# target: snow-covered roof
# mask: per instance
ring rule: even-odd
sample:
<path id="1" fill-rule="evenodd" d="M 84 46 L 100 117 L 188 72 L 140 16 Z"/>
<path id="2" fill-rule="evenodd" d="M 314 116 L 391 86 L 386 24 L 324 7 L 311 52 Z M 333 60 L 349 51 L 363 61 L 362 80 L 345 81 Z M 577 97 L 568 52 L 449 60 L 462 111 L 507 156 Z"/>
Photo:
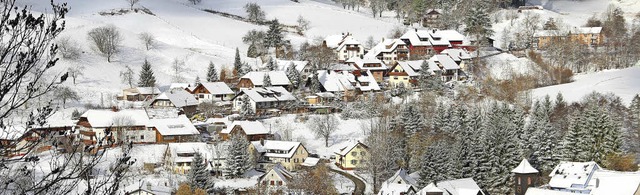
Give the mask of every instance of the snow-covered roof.
<path id="1" fill-rule="evenodd" d="M 228 117 L 225 117 L 221 118 L 210 118 L 206 119 L 205 123 L 210 124 L 214 124 L 218 123 L 218 124 L 222 123 L 228 125 L 232 122 L 230 121 L 229 121 Z"/>
<path id="2" fill-rule="evenodd" d="M 387 70 L 388 68 L 386 64 L 382 61 L 374 57 L 369 57 L 362 59 L 358 57 L 353 57 L 345 61 L 347 63 L 353 63 L 359 67 L 360 69 L 373 70 Z M 363 66 L 366 64 L 379 64 L 379 67 L 367 67 Z"/>
<path id="3" fill-rule="evenodd" d="M 223 95 L 234 94 L 234 93 L 229 87 L 226 83 L 222 82 L 206 82 L 201 84 L 210 94 L 217 95 Z"/>
<path id="4" fill-rule="evenodd" d="M 193 153 L 198 152 L 202 155 L 203 159 L 210 159 L 214 158 L 211 152 L 212 150 L 208 147 L 206 143 L 200 142 L 186 142 L 184 143 L 170 143 L 168 144 L 168 148 L 170 152 L 171 157 L 172 157 L 174 162 L 192 162 L 193 158 L 194 157 L 183 157 L 177 155 L 179 154 L 189 154 Z"/>
<path id="5" fill-rule="evenodd" d="M 529 162 L 525 159 L 523 159 L 518 166 L 511 171 L 513 173 L 525 174 L 534 173 L 539 173 L 539 171 L 531 166 Z"/>
<path id="6" fill-rule="evenodd" d="M 183 107 L 188 106 L 198 105 L 198 102 L 192 94 L 188 92 L 183 89 L 178 88 L 174 88 L 164 92 L 155 98 L 155 100 L 169 100 L 175 107 L 179 108 Z"/>
<path id="7" fill-rule="evenodd" d="M 597 34 L 601 33 L 602 29 L 602 27 L 577 27 L 572 29 L 572 34 Z"/>
<path id="8" fill-rule="evenodd" d="M 534 33 L 534 37 L 543 37 L 558 36 L 562 36 L 566 35 L 566 33 L 562 31 L 558 30 L 539 30 L 541 31 L 537 31 Z"/>
<path id="9" fill-rule="evenodd" d="M 136 88 L 138 92 L 139 93 L 143 95 L 148 95 L 159 94 L 161 91 L 156 87 L 138 87 Z"/>
<path id="10" fill-rule="evenodd" d="M 365 72 L 361 71 L 359 77 L 350 72 L 346 71 L 341 71 L 337 72 L 333 71 L 318 70 L 318 78 L 321 84 L 327 92 L 341 92 L 350 90 L 359 89 L 362 91 L 379 91 L 380 87 L 370 71 L 368 70 Z M 366 86 L 362 84 L 366 82 Z"/>
<path id="11" fill-rule="evenodd" d="M 450 42 L 455 41 L 460 41 L 464 42 L 466 37 L 457 31 L 453 30 L 417 30 L 409 30 L 402 35 L 400 39 L 409 41 L 411 45 L 416 46 L 432 46 L 437 45 L 441 46 L 445 45 L 447 46 L 451 46 Z"/>
<path id="12" fill-rule="evenodd" d="M 193 84 L 189 83 L 171 83 L 169 87 L 169 89 L 186 89 L 190 87 L 193 87 Z"/>
<path id="13" fill-rule="evenodd" d="M 578 195 L 582 193 L 574 193 L 566 191 L 562 191 L 556 190 L 539 188 L 531 187 L 529 188 L 528 188 L 525 194 L 526 195 Z"/>
<path id="14" fill-rule="evenodd" d="M 413 67 L 409 65 L 408 61 L 399 61 L 397 65 L 401 67 L 407 75 L 413 77 L 418 76 L 421 74 L 417 72 L 416 72 Z"/>
<path id="15" fill-rule="evenodd" d="M 269 131 L 261 122 L 257 121 L 234 121 L 232 124 L 227 126 L 228 127 L 224 129 L 219 133 L 229 134 L 236 126 L 240 126 L 247 136 L 248 135 L 268 134 L 270 133 Z"/>
<path id="16" fill-rule="evenodd" d="M 443 54 L 439 54 L 434 56 L 428 61 L 432 61 L 436 62 L 441 65 L 444 70 L 451 70 L 460 69 L 460 68 L 457 64 L 449 55 Z"/>
<path id="17" fill-rule="evenodd" d="M 289 101 L 293 101 L 297 100 L 293 95 L 284 88 L 280 86 L 275 87 L 257 88 L 246 89 L 242 89 L 240 94 L 233 98 L 236 98 L 242 94 L 246 94 L 249 98 L 255 102 L 268 102 Z"/>
<path id="18" fill-rule="evenodd" d="M 399 195 L 410 194 L 407 192 L 414 191 L 416 190 L 411 185 L 394 183 L 391 183 L 383 182 L 378 193 L 378 195 Z"/>
<path id="19" fill-rule="evenodd" d="M 635 194 L 640 186 L 640 172 L 623 172 L 603 170 L 599 170 L 594 173 L 593 178 L 589 183 L 589 186 L 594 186 L 593 191 L 592 189 L 591 194 L 596 195 L 619 194 Z"/>
<path id="20" fill-rule="evenodd" d="M 253 71 L 255 72 L 250 72 L 241 77 L 243 79 L 248 79 L 252 82 L 254 86 L 262 86 L 265 73 L 268 73 L 272 85 L 289 85 L 291 84 L 289 79 L 284 71 L 275 71 L 263 72 L 259 72 Z"/>
<path id="21" fill-rule="evenodd" d="M 442 39 L 449 41 L 463 41 L 465 38 L 465 36 L 457 31 L 455 30 L 436 30 L 432 37 L 439 37 Z"/>
<path id="22" fill-rule="evenodd" d="M 149 118 L 145 110 L 133 109 L 126 110 L 121 110 L 117 111 L 109 110 L 88 110 L 83 114 L 81 116 L 82 118 L 86 118 L 92 127 L 107 127 L 116 125 L 131 126 L 145 126 L 149 123 Z M 121 119 L 122 121 L 117 122 Z"/>
<path id="23" fill-rule="evenodd" d="M 267 173 L 272 172 L 276 174 L 280 179 L 286 182 L 287 181 L 293 178 L 291 173 L 284 168 L 280 163 L 278 163 L 272 167 Z M 266 173 L 265 175 L 267 175 Z"/>
<path id="24" fill-rule="evenodd" d="M 304 166 L 312 167 L 317 165 L 320 159 L 318 158 L 311 157 L 307 157 L 301 165 Z"/>
<path id="25" fill-rule="evenodd" d="M 574 184 L 579 185 L 586 186 L 589 182 L 592 177 L 594 172 L 601 168 L 594 162 L 572 162 L 562 161 L 556 166 L 549 176 L 551 177 L 549 182 L 549 186 L 556 188 L 571 188 Z"/>
<path id="26" fill-rule="evenodd" d="M 454 61 L 467 60 L 471 59 L 472 58 L 470 53 L 465 49 L 455 48 L 451 48 L 453 49 L 446 49 L 441 52 L 443 54 L 448 54 Z"/>
<path id="27" fill-rule="evenodd" d="M 168 136 L 175 135 L 196 135 L 200 134 L 199 132 L 191 122 L 185 115 L 181 115 L 176 118 L 154 119 L 149 120 L 149 124 L 148 127 L 155 127 L 161 135 L 165 136 L 170 135 Z"/>
<path id="28" fill-rule="evenodd" d="M 358 41 L 350 35 L 349 35 L 347 36 L 346 36 L 336 49 L 337 50 L 339 51 L 343 48 L 348 45 L 360 45 L 360 42 Z"/>
<path id="29" fill-rule="evenodd" d="M 327 47 L 332 48 L 337 48 L 344 38 L 346 36 L 342 35 L 328 35 L 324 40 L 325 43 Z"/>
<path id="30" fill-rule="evenodd" d="M 133 192 L 143 191 L 141 192 L 146 192 L 147 194 L 160 195 L 171 195 L 174 189 L 174 188 L 166 186 L 155 185 L 150 183 L 151 182 L 134 182 L 134 183 L 128 186 L 124 187 L 124 194 L 137 194 Z M 141 194 L 146 194 L 144 193 L 138 193 Z"/>
<path id="31" fill-rule="evenodd" d="M 410 177 L 408 172 L 404 169 L 399 169 L 394 175 L 385 181 L 385 183 L 394 183 L 410 185 L 417 189 L 418 186 L 418 182 L 414 178 Z"/>
<path id="32" fill-rule="evenodd" d="M 266 140 L 261 141 L 256 141 L 250 142 L 255 148 L 258 152 L 263 153 L 265 157 L 286 158 L 290 158 L 294 155 L 296 150 L 301 144 L 300 142 L 284 141 Z"/>
<path id="33" fill-rule="evenodd" d="M 423 195 L 421 194 L 432 193 L 443 193 L 444 191 L 444 190 L 437 187 L 434 183 L 431 183 L 429 184 L 417 193 Z"/>
<path id="34" fill-rule="evenodd" d="M 475 181 L 471 178 L 463 178 L 465 179 L 461 179 L 442 181 L 437 183 L 437 187 L 442 189 L 448 193 L 450 195 L 476 195 L 479 193 L 485 195 Z"/>
<path id="35" fill-rule="evenodd" d="M 0 139 L 7 140 L 15 140 L 19 138 L 24 135 L 27 131 L 27 129 L 25 126 L 21 125 L 12 125 L 10 126 L 6 126 L 4 129 L 0 128 Z"/>
<path id="36" fill-rule="evenodd" d="M 375 58 L 381 53 L 390 53 L 396 50 L 396 48 L 400 45 L 405 45 L 405 43 L 399 39 L 384 39 L 375 46 L 368 51 L 364 56 L 364 58 Z"/>
<path id="37" fill-rule="evenodd" d="M 343 156 L 347 155 L 350 151 L 358 145 L 359 145 L 363 147 L 368 148 L 367 146 L 363 144 L 359 141 L 349 141 L 346 146 L 340 149 L 340 151 L 336 153 L 338 154 L 342 156 Z"/>
<path id="38" fill-rule="evenodd" d="M 285 74 L 287 69 L 293 62 L 294 68 L 299 72 L 303 71 L 303 70 L 309 63 L 308 61 L 304 61 L 286 60 L 282 60 L 279 59 L 275 60 L 277 66 L 277 70 L 281 71 L 285 71 Z M 266 63 L 262 65 L 266 67 Z"/>

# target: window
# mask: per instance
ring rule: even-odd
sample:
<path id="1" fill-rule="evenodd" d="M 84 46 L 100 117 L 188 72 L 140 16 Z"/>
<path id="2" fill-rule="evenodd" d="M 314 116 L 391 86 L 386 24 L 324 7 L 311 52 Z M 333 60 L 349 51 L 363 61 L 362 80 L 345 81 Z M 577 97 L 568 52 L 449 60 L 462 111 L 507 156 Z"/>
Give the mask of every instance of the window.
<path id="1" fill-rule="evenodd" d="M 521 183 L 521 178 L 519 176 L 517 181 L 518 185 L 522 184 Z"/>
<path id="2" fill-rule="evenodd" d="M 394 80 L 398 80 L 398 77 L 396 76 L 394 76 Z"/>
<path id="3" fill-rule="evenodd" d="M 142 140 L 144 140 L 144 135 L 141 135 L 140 138 Z"/>
<path id="4" fill-rule="evenodd" d="M 267 181 L 263 181 L 262 184 L 263 185 L 267 185 Z"/>
<path id="5" fill-rule="evenodd" d="M 203 94 L 199 94 L 198 97 L 200 98 L 204 98 L 204 95 Z"/>
<path id="6" fill-rule="evenodd" d="M 351 160 L 351 164 L 354 165 L 358 164 L 357 163 L 357 160 Z"/>
<path id="7" fill-rule="evenodd" d="M 272 185 L 274 185 L 274 181 L 270 181 L 270 185 L 274 186 Z"/>
<path id="8" fill-rule="evenodd" d="M 367 161 L 364 160 L 360 160 L 360 163 L 363 164 Z"/>
<path id="9" fill-rule="evenodd" d="M 531 182 L 531 177 L 527 177 L 527 185 L 531 185 L 532 181 Z"/>
<path id="10" fill-rule="evenodd" d="M 283 182 L 282 181 L 278 181 L 278 185 L 281 186 L 282 186 Z"/>
<path id="11" fill-rule="evenodd" d="M 296 157 L 294 160 L 294 163 L 298 163 L 298 159 Z"/>
<path id="12" fill-rule="evenodd" d="M 361 150 L 360 155 L 364 156 L 366 154 L 364 153 L 366 152 L 362 151 Z"/>
<path id="13" fill-rule="evenodd" d="M 357 152 L 353 151 L 355 152 L 351 152 L 352 156 L 357 156 Z"/>

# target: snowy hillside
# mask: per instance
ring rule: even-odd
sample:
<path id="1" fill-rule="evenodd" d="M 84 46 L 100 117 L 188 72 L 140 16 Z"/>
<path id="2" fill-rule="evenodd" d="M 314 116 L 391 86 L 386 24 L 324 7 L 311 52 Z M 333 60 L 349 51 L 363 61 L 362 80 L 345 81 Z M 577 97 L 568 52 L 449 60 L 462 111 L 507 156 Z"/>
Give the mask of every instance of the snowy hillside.
<path id="1" fill-rule="evenodd" d="M 640 92 L 640 71 L 640 67 L 633 67 L 631 68 L 616 70 L 609 70 L 600 72 L 574 76 L 575 81 L 571 83 L 534 89 L 532 94 L 536 98 L 542 98 L 546 95 L 553 97 L 558 93 L 562 93 L 566 101 L 571 102 L 580 101 L 585 95 L 594 91 L 602 93 L 613 93 L 621 97 L 625 104 L 629 105 L 633 97 Z"/>
<path id="2" fill-rule="evenodd" d="M 61 36 L 67 36 L 77 43 L 83 52 L 77 60 L 61 60 L 54 69 L 58 72 L 65 72 L 67 67 L 80 65 L 85 68 L 84 75 L 80 76 L 75 88 L 83 98 L 82 103 L 98 103 L 102 95 L 106 102 L 125 86 L 118 75 L 128 64 L 137 75 L 145 58 L 149 60 L 160 85 L 168 85 L 172 80 L 171 63 L 176 59 L 184 61 L 187 68 L 182 74 L 185 82 L 193 82 L 196 76 L 205 77 L 203 71 L 211 60 L 219 68 L 231 65 L 236 47 L 240 49 L 242 59 L 252 65 L 258 62 L 254 59 L 245 59 L 247 46 L 240 40 L 245 33 L 252 29 L 266 29 L 266 27 L 224 17 L 201 10 L 210 9 L 244 16 L 243 6 L 247 1 L 205 1 L 195 6 L 184 0 L 166 0 L 142 1 L 133 7 L 149 9 L 153 15 L 140 12 L 136 13 L 132 12 L 118 15 L 101 15 L 100 12 L 113 12 L 130 9 L 126 1 L 70 0 L 58 0 L 54 2 L 67 2 L 70 10 L 66 18 L 66 29 Z M 305 41 L 311 41 L 315 38 L 349 31 L 357 38 L 364 41 L 368 36 L 372 36 L 377 40 L 386 35 L 397 23 L 375 19 L 363 13 L 345 10 L 333 5 L 311 1 L 292 2 L 288 0 L 275 0 L 273 1 L 260 1 L 269 19 L 278 18 L 283 24 L 294 25 L 299 14 L 311 22 L 311 26 L 305 37 L 294 34 L 286 34 L 295 46 Z M 113 58 L 110 64 L 105 57 L 99 54 L 87 38 L 87 32 L 94 28 L 111 25 L 118 28 L 123 38 L 121 49 Z M 137 35 L 144 32 L 151 33 L 157 40 L 157 46 L 147 52 Z M 31 5 L 34 10 L 47 13 L 48 1 L 28 0 L 19 3 L 26 5 Z"/>

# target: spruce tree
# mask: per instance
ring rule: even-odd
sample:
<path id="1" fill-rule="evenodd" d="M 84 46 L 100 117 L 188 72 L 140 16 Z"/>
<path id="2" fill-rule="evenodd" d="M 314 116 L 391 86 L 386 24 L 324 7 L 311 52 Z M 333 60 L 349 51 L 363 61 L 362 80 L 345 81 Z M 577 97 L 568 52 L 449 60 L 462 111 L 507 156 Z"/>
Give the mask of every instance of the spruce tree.
<path id="1" fill-rule="evenodd" d="M 419 132 L 424 128 L 421 113 L 415 107 L 413 103 L 408 103 L 410 104 L 405 104 L 400 114 L 400 121 L 404 121 L 401 125 L 406 134 L 406 136 L 410 137 Z"/>
<path id="2" fill-rule="evenodd" d="M 215 82 L 219 81 L 219 78 L 218 73 L 214 64 L 214 63 L 210 61 L 207 72 L 207 79 L 206 77 L 207 82 Z"/>
<path id="3" fill-rule="evenodd" d="M 238 78 L 244 75 L 242 74 L 240 74 L 244 71 L 243 68 L 243 64 L 242 64 L 238 48 L 236 48 L 234 63 L 234 69 L 236 74 L 237 72 L 237 75 L 233 75 Z"/>
<path id="4" fill-rule="evenodd" d="M 422 185 L 426 185 L 433 182 L 438 182 L 446 180 L 452 178 L 452 175 L 450 175 L 451 168 L 452 168 L 451 164 L 452 162 L 450 158 L 449 145 L 443 140 L 441 140 L 427 147 L 426 151 L 422 159 L 422 164 L 420 172 L 420 181 Z"/>
<path id="5" fill-rule="evenodd" d="M 259 56 L 256 46 L 254 42 L 252 42 L 249 46 L 247 52 L 247 57 L 254 58 L 255 58 Z"/>
<path id="6" fill-rule="evenodd" d="M 228 153 L 226 160 L 226 171 L 229 176 L 235 178 L 241 177 L 244 173 L 250 169 L 251 163 L 249 158 L 248 149 L 249 144 L 250 144 L 244 136 L 237 134 L 233 134 L 230 139 L 230 143 L 227 149 Z"/>
<path id="7" fill-rule="evenodd" d="M 299 72 L 297 71 L 293 62 L 291 62 L 287 68 L 286 70 L 286 74 L 288 78 L 291 82 L 292 83 L 292 87 L 295 89 L 299 88 L 299 87 L 301 83 L 301 76 Z"/>
<path id="8" fill-rule="evenodd" d="M 270 77 L 269 72 L 265 72 L 264 74 L 263 81 L 263 87 L 271 87 L 272 85 Z"/>
<path id="9" fill-rule="evenodd" d="M 156 80 L 152 68 L 151 70 L 151 66 L 147 59 L 145 59 L 144 63 L 141 70 L 140 75 L 138 86 L 141 87 L 154 87 L 156 84 Z"/>
<path id="10" fill-rule="evenodd" d="M 244 117 L 251 116 L 255 115 L 255 112 L 254 112 L 250 102 L 250 98 L 246 94 L 243 96 L 239 98 L 242 98 L 242 103 L 240 111 L 240 114 Z"/>
<path id="11" fill-rule="evenodd" d="M 312 76 L 311 79 L 310 77 L 311 81 L 309 88 L 310 92 L 313 94 L 320 92 L 320 90 L 322 86 L 319 79 L 319 75 L 317 71 L 314 71 Z"/>
<path id="12" fill-rule="evenodd" d="M 200 152 L 196 152 L 191 163 L 191 170 L 189 171 L 188 178 L 189 183 L 192 189 L 202 189 L 208 192 L 213 192 L 213 188 L 214 184 L 212 179 L 210 179 L 208 171 L 206 170 L 207 166 Z"/>
<path id="13" fill-rule="evenodd" d="M 201 82 L 201 81 L 199 76 L 197 75 L 195 79 L 195 82 L 194 82 L 196 86 L 202 83 Z"/>
<path id="14" fill-rule="evenodd" d="M 277 68 L 276 64 L 275 59 L 274 59 L 270 57 L 266 65 L 266 69 L 269 71 L 275 71 Z"/>
<path id="15" fill-rule="evenodd" d="M 264 40 L 264 45 L 267 47 L 272 47 L 276 48 L 282 45 L 284 41 L 284 37 L 282 28 L 279 23 L 277 19 L 275 19 L 270 22 L 265 39 Z"/>

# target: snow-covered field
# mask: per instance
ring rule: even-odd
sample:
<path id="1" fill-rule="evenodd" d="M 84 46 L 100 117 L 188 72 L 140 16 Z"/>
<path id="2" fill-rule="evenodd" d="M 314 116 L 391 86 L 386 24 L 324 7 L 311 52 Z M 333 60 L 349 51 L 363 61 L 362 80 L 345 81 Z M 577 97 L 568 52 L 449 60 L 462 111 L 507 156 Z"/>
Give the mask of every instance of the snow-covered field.
<path id="1" fill-rule="evenodd" d="M 640 94 L 640 67 L 633 67 L 619 70 L 607 70 L 600 72 L 574 76 L 574 82 L 565 84 L 546 87 L 534 89 L 532 92 L 535 98 L 542 98 L 546 95 L 553 97 L 558 93 L 562 93 L 566 101 L 570 102 L 583 100 L 582 99 L 585 95 L 595 91 L 602 93 L 613 93 L 621 97 L 624 103 L 628 105 L 636 94 Z"/>

